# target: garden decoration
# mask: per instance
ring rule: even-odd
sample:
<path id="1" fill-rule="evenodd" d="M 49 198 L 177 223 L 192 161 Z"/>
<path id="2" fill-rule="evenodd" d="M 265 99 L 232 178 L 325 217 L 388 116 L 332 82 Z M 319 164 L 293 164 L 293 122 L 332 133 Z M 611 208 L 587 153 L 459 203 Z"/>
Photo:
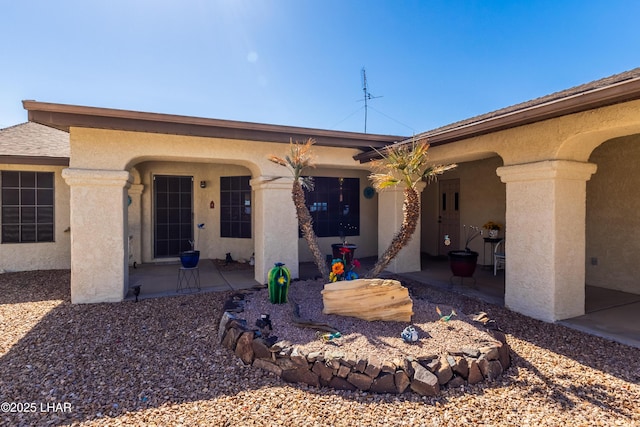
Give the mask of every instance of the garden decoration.
<path id="1" fill-rule="evenodd" d="M 342 254 L 342 258 L 333 258 L 331 266 L 331 271 L 329 275 L 330 282 L 334 282 L 344 280 L 353 280 L 359 278 L 358 274 L 353 270 L 360 267 L 359 261 L 348 256 L 352 250 L 345 246 L 339 248 L 339 252 Z"/>
<path id="2" fill-rule="evenodd" d="M 276 263 L 274 267 L 268 272 L 268 286 L 270 302 L 274 304 L 281 304 L 287 302 L 287 296 L 291 278 L 289 269 L 282 263 Z"/>
<path id="3" fill-rule="evenodd" d="M 418 333 L 415 328 L 414 326 L 408 326 L 402 331 L 401 336 L 404 341 L 408 343 L 414 343 L 418 341 Z"/>
<path id="4" fill-rule="evenodd" d="M 448 315 L 443 315 L 439 307 L 437 305 L 436 307 L 436 311 L 440 318 L 439 320 L 443 322 L 448 322 L 452 317 L 457 315 L 457 313 L 452 309 L 450 314 Z"/>
<path id="5" fill-rule="evenodd" d="M 340 332 L 330 333 L 325 333 L 318 331 L 317 333 L 316 331 L 316 336 L 326 342 L 333 341 L 334 339 L 341 338 L 342 336 Z"/>

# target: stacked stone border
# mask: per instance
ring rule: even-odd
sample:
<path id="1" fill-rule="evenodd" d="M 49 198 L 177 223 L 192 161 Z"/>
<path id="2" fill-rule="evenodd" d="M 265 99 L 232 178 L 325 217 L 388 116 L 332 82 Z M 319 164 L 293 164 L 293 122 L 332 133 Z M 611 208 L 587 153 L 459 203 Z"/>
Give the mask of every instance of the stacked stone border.
<path id="1" fill-rule="evenodd" d="M 239 315 L 243 310 L 245 293 L 234 294 L 226 303 L 219 328 L 219 339 L 222 345 L 235 353 L 245 364 L 271 372 L 287 382 L 302 383 L 317 387 L 329 387 L 333 389 L 382 393 L 403 393 L 408 390 L 423 396 L 437 396 L 442 386 L 452 388 L 484 381 L 495 381 L 510 365 L 510 350 L 503 332 L 486 327 L 486 331 L 494 340 L 481 343 L 478 348 L 464 348 L 439 355 L 430 355 L 416 358 L 409 356 L 391 361 L 381 360 L 375 355 L 358 355 L 337 350 L 304 353 L 292 343 L 282 340 L 269 347 L 256 328 L 251 328 Z"/>

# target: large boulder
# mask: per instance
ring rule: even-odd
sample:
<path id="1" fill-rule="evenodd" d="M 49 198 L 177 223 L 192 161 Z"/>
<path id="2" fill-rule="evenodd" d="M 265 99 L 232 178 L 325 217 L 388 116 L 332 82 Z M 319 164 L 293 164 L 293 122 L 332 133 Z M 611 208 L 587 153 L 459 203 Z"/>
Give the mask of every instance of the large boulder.
<path id="1" fill-rule="evenodd" d="M 340 281 L 326 284 L 321 292 L 323 296 L 324 314 L 334 314 L 346 316 L 350 316 L 369 321 L 379 320 L 388 321 L 411 322 L 413 303 L 409 296 L 408 289 L 402 286 L 400 282 L 395 280 L 375 279 L 358 279 L 349 281 Z"/>

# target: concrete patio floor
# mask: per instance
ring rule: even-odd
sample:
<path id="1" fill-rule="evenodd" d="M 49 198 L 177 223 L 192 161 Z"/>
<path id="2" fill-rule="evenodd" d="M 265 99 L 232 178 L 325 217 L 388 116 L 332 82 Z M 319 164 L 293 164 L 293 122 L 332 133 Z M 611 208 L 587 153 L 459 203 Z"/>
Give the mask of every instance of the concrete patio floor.
<path id="1" fill-rule="evenodd" d="M 142 264 L 130 269 L 130 287 L 141 284 L 139 299 L 198 292 L 235 291 L 261 286 L 254 278 L 253 268 L 248 265 L 219 266 L 214 260 L 202 259 L 198 265 L 200 289 L 188 289 L 183 292 L 177 292 L 180 262 L 147 264 Z M 631 346 L 640 348 L 640 295 L 589 286 L 586 286 L 585 315 L 557 322 L 565 326 Z M 434 257 L 422 256 L 422 271 L 401 274 L 397 275 L 448 292 L 454 292 L 497 305 L 504 306 L 504 271 L 499 271 L 494 277 L 492 268 L 478 266 L 473 278 L 451 277 L 448 260 Z M 299 264 L 299 280 L 315 279 L 319 274 L 315 264 L 310 262 Z M 360 259 L 363 271 L 367 271 L 376 262 L 375 257 Z M 131 291 L 126 299 L 133 300 L 134 296 Z"/>

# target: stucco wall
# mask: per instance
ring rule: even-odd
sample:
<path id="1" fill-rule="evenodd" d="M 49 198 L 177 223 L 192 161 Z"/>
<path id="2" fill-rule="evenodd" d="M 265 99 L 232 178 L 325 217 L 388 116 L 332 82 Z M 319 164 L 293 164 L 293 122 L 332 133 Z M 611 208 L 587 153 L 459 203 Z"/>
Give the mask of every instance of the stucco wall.
<path id="1" fill-rule="evenodd" d="M 211 258 L 224 259 L 226 253 L 230 252 L 233 258 L 237 260 L 241 258 L 247 260 L 253 254 L 254 238 L 220 238 L 220 176 L 250 176 L 251 172 L 246 167 L 228 164 L 216 164 L 184 162 L 161 162 L 149 161 L 136 165 L 136 169 L 140 171 L 141 179 L 145 189 L 142 195 L 142 246 L 143 262 L 162 261 L 168 260 L 167 258 L 155 259 L 153 253 L 153 175 L 193 176 L 194 214 L 194 224 L 205 223 L 205 228 L 201 230 L 195 229 L 196 249 L 201 250 L 201 258 Z M 206 181 L 206 188 L 200 188 L 200 181 Z M 213 200 L 215 208 L 211 209 L 210 204 Z"/>
<path id="2" fill-rule="evenodd" d="M 360 234 L 357 236 L 348 236 L 347 241 L 358 246 L 356 253 L 356 257 L 368 257 L 377 255 L 378 224 L 378 208 L 377 193 L 373 198 L 369 199 L 364 197 L 363 192 L 364 188 L 371 185 L 368 178 L 369 172 L 343 169 L 319 168 L 315 168 L 309 171 L 311 176 L 359 178 L 360 182 Z M 314 261 L 304 238 L 299 238 L 299 258 L 300 262 Z M 331 254 L 331 244 L 340 242 L 339 237 L 324 237 L 319 239 L 320 250 L 325 254 Z"/>
<path id="3" fill-rule="evenodd" d="M 70 269 L 70 231 L 65 231 L 70 227 L 69 205 L 70 195 L 68 186 L 61 176 L 62 167 L 26 165 L 6 164 L 0 164 L 0 170 L 33 171 L 45 171 L 54 172 L 55 180 L 54 185 L 55 209 L 54 242 L 30 243 L 10 243 L 0 244 L 0 269 L 7 271 L 18 271 L 60 269 Z"/>
<path id="4" fill-rule="evenodd" d="M 586 245 L 586 284 L 640 294 L 640 214 L 640 200 L 638 189 L 640 189 L 640 174 L 637 166 L 640 161 L 640 134 L 607 141 L 593 151 L 589 162 L 597 164 L 598 170 L 587 184 Z"/>
<path id="5" fill-rule="evenodd" d="M 506 200 L 505 185 L 496 174 L 496 169 L 503 165 L 500 157 L 495 156 L 486 159 L 468 162 L 459 163 L 457 168 L 440 176 L 438 180 L 449 179 L 460 179 L 460 226 L 471 225 L 480 227 L 488 221 L 498 222 L 505 225 L 505 212 Z M 438 255 L 438 249 L 440 241 L 438 220 L 439 212 L 439 195 L 438 182 L 431 182 L 423 192 L 422 205 L 422 220 L 421 251 L 433 255 Z M 470 248 L 480 254 L 478 262 L 483 265 L 483 240 L 479 237 L 471 241 Z M 464 241 L 459 242 L 452 242 L 451 249 L 464 248 Z M 490 256 L 487 252 L 486 261 L 488 265 L 491 261 Z M 500 236 L 505 236 L 505 230 L 500 231 Z M 463 235 L 461 230 L 461 240 Z"/>

